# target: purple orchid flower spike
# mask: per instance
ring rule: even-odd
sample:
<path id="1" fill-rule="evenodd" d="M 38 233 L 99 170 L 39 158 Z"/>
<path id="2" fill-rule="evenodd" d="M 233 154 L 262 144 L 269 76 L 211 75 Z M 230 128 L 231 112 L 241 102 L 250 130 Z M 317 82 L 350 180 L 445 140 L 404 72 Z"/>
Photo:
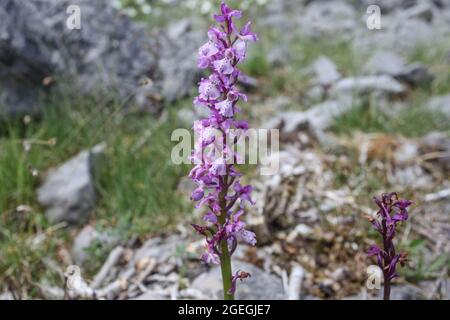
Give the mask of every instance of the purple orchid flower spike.
<path id="1" fill-rule="evenodd" d="M 251 231 L 246 229 L 246 225 L 242 218 L 245 211 L 245 205 L 254 203 L 251 197 L 252 187 L 248 185 L 244 186 L 238 181 L 241 176 L 233 164 L 238 157 L 237 153 L 226 143 L 228 138 L 232 144 L 236 144 L 239 136 L 239 130 L 248 130 L 248 122 L 244 120 L 238 120 L 234 117 L 239 113 L 238 102 L 247 102 L 247 97 L 238 90 L 237 83 L 242 74 L 236 66 L 245 59 L 248 41 L 254 42 L 258 38 L 251 30 L 251 23 L 246 23 L 239 31 L 236 27 L 235 20 L 242 17 L 241 11 L 232 9 L 223 1 L 219 13 L 213 17 L 218 25 L 210 28 L 208 34 L 208 41 L 199 48 L 198 67 L 202 69 L 208 69 L 212 72 L 209 77 L 201 79 L 199 83 L 199 94 L 194 100 L 194 106 L 198 108 L 207 108 L 210 116 L 194 123 L 193 129 L 199 138 L 195 144 L 191 159 L 195 165 L 189 175 L 197 186 L 191 195 L 191 200 L 196 201 L 196 208 L 204 207 L 208 209 L 202 220 L 207 224 L 203 226 L 192 224 L 193 228 L 200 234 L 205 237 L 206 249 L 200 260 L 204 263 L 221 265 L 225 299 L 233 299 L 237 280 L 242 280 L 251 275 L 242 271 L 233 274 L 231 268 L 231 257 L 239 240 L 253 246 L 256 245 L 256 235 Z M 214 152 L 216 148 L 220 148 L 219 156 Z"/>
<path id="2" fill-rule="evenodd" d="M 239 19 L 242 17 L 242 12 L 238 10 L 231 9 L 225 2 L 221 2 L 221 14 L 217 15 L 213 15 L 216 22 L 223 24 L 220 26 L 223 27 L 227 34 L 231 34 L 233 30 L 235 28 L 232 18 Z"/>
<path id="3" fill-rule="evenodd" d="M 389 300 L 391 280 L 395 279 L 398 275 L 396 271 L 399 263 L 404 266 L 407 261 L 407 253 L 401 252 L 397 254 L 395 248 L 393 241 L 398 223 L 408 220 L 408 208 L 412 203 L 412 201 L 398 198 L 397 193 L 391 192 L 374 197 L 374 201 L 379 208 L 376 218 L 368 217 L 374 228 L 382 237 L 383 241 L 383 249 L 376 245 L 372 245 L 367 252 L 368 256 L 375 256 L 377 259 L 377 263 L 383 273 L 384 279 L 384 300 Z"/>

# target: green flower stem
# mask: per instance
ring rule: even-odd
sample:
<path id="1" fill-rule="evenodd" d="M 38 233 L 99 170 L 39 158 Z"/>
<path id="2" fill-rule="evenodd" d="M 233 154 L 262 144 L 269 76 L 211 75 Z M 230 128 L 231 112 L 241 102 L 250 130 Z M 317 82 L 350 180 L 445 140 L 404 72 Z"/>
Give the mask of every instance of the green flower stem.
<path id="1" fill-rule="evenodd" d="M 224 300 L 234 300 L 234 295 L 228 293 L 231 287 L 232 283 L 232 274 L 231 259 L 230 254 L 228 248 L 227 240 L 223 239 L 220 244 L 221 249 L 221 253 L 220 257 L 222 278 L 223 284 Z M 220 205 L 222 209 L 222 213 L 218 218 L 220 224 L 224 226 L 226 219 L 226 203 L 225 196 L 228 190 L 225 190 L 220 196 Z M 228 176 L 226 176 L 224 181 L 228 182 Z"/>
<path id="2" fill-rule="evenodd" d="M 224 298 L 224 300 L 234 300 L 234 296 L 233 294 L 229 294 L 228 292 L 231 287 L 232 281 L 232 272 L 231 261 L 230 256 L 228 250 L 228 246 L 226 240 L 222 240 L 221 243 L 221 252 L 222 250 L 221 259 L 221 268 L 223 284 Z"/>
<path id="3" fill-rule="evenodd" d="M 386 300 L 390 300 L 390 289 L 391 285 L 390 284 L 390 280 L 389 278 L 385 276 L 384 279 L 384 292 L 383 299 Z"/>

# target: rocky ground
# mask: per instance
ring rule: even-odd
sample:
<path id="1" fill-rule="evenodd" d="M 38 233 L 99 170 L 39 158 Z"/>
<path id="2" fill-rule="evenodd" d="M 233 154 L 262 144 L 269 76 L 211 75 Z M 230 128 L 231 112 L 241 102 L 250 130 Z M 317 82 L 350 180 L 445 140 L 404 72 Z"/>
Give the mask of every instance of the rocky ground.
<path id="1" fill-rule="evenodd" d="M 366 267 L 373 263 L 364 252 L 376 239 L 364 217 L 375 212 L 371 197 L 382 192 L 396 191 L 403 197 L 415 200 L 410 218 L 397 237 L 398 246 L 410 252 L 410 263 L 401 273 L 392 292 L 393 299 L 449 299 L 450 209 L 450 22 L 450 3 L 446 1 L 257 1 L 248 11 L 262 40 L 251 53 L 244 70 L 250 74 L 249 81 L 243 84 L 249 93 L 250 106 L 244 109 L 245 116 L 250 118 L 252 127 L 280 129 L 280 151 L 272 156 L 280 158 L 280 171 L 274 176 L 260 176 L 257 169 L 249 170 L 248 179 L 255 187 L 256 205 L 248 212 L 247 223 L 259 238 L 256 248 L 241 246 L 235 254 L 234 268 L 248 270 L 253 276 L 238 285 L 238 299 L 378 299 L 381 292 L 366 289 Z M 53 280 L 45 277 L 37 281 L 37 296 L 44 298 L 167 299 L 201 299 L 220 298 L 221 286 L 218 268 L 200 265 L 198 259 L 205 243 L 189 228 L 188 222 L 201 218 L 200 212 L 178 218 L 168 232 L 154 232 L 146 236 L 125 236 L 96 227 L 92 214 L 99 202 L 96 177 L 108 152 L 105 143 L 100 143 L 51 168 L 36 189 L 36 198 L 52 227 L 33 236 L 31 242 L 38 246 L 56 230 L 71 227 L 66 244 L 58 246 L 56 259 L 45 258 L 45 265 L 54 272 Z M 202 40 L 210 7 L 204 6 L 205 16 L 172 0 L 169 11 L 192 12 L 176 22 L 166 20 L 162 27 L 151 27 L 156 50 L 148 52 L 138 44 L 127 46 L 109 56 L 107 47 L 100 50 L 90 43 L 92 52 L 108 56 L 105 65 L 124 59 L 137 60 L 124 70 L 129 84 L 119 93 L 124 97 L 134 90 L 141 93 L 133 96 L 140 109 L 151 110 L 154 114 L 191 93 L 199 76 L 195 67 L 196 48 Z M 68 46 L 66 42 L 58 43 L 50 39 L 42 56 L 51 71 L 38 76 L 44 78 L 61 71 L 59 65 L 78 60 L 72 51 L 56 62 L 49 58 L 52 50 Z M 382 30 L 369 30 L 366 26 L 366 6 L 376 3 L 382 10 Z M 80 265 L 82 290 L 65 290 L 64 281 L 67 277 L 67 265 Z M 90 274 L 83 271 L 97 243 L 107 244 L 108 251 Z M 200 116 L 187 103 L 176 109 L 176 119 L 187 127 Z M 24 84 L 8 81 L 3 76 L 1 81 L 13 86 L 12 90 L 1 90 L 6 102 L 29 97 L 17 95 Z M 178 196 L 188 198 L 191 186 L 187 178 L 181 178 L 173 188 Z M 23 68 L 18 57 L 6 74 L 19 76 L 32 72 L 31 67 Z M 11 281 L 1 298 L 27 297 Z M 16 40 L 14 50 L 29 52 L 23 41 Z M 90 62 L 84 59 L 84 77 L 91 78 Z M 146 40 L 145 28 L 139 25 L 135 32 Z M 115 29 L 103 30 L 105 39 L 110 39 Z M 26 212 L 31 209 L 24 205 L 15 212 Z M 22 34 L 11 29 L 12 40 Z M 164 111 L 158 122 L 168 122 Z M 0 62 L 5 59 L 0 41 Z M 137 145 L 147 143 L 145 133 Z M 147 81 L 143 87 L 132 85 L 140 81 Z M 83 78 L 78 78 L 81 85 L 89 85 Z M 195 1 L 188 1 L 186 6 L 197 6 Z M 33 94 L 43 88 L 33 85 Z M 131 23 L 125 16 L 121 23 Z"/>

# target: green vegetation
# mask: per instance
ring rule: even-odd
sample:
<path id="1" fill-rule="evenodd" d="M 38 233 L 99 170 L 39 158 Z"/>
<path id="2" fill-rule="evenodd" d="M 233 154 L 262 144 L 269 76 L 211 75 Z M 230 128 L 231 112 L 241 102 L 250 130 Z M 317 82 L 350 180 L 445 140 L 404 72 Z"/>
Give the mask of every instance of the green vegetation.
<path id="1" fill-rule="evenodd" d="M 348 112 L 341 116 L 335 119 L 334 125 L 331 130 L 338 134 L 350 135 L 355 131 L 360 131 L 368 133 L 380 132 L 392 134 L 398 134 L 407 137 L 419 137 L 433 130 L 444 131 L 450 130 L 450 123 L 441 113 L 428 111 L 421 107 L 417 106 L 412 106 L 402 110 L 399 114 L 392 116 L 382 112 L 376 107 L 370 104 L 361 104 L 354 107 Z"/>
<path id="2" fill-rule="evenodd" d="M 2 124 L 2 134 L 0 138 L 0 179 L 3 183 L 0 192 L 0 283 L 7 284 L 7 278 L 22 282 L 20 287 L 30 285 L 45 273 L 52 273 L 41 258 L 47 255 L 56 256 L 58 246 L 63 246 L 68 239 L 67 232 L 49 225 L 36 200 L 36 189 L 42 180 L 46 170 L 67 160 L 82 150 L 104 141 L 107 145 L 105 160 L 96 179 L 99 201 L 94 211 L 92 221 L 98 228 L 105 227 L 112 228 L 126 237 L 132 234 L 141 236 L 169 229 L 177 215 L 191 212 L 184 197 L 176 195 L 179 178 L 186 174 L 187 166 L 174 166 L 169 158 L 172 145 L 169 137 L 173 129 L 180 126 L 175 118 L 177 106 L 167 109 L 167 120 L 161 121 L 150 115 L 135 114 L 125 115 L 119 110 L 123 107 L 113 99 L 75 98 L 67 93 L 50 99 L 39 118 L 24 117 Z M 94 248 L 95 257 L 101 258 L 103 254 Z M 37 241 L 36 247 L 29 246 Z"/>

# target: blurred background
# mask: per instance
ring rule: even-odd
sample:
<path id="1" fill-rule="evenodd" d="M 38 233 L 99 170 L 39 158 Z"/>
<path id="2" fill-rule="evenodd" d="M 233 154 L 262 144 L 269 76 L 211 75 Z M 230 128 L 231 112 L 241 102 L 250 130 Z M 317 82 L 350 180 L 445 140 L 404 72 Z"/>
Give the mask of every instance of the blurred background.
<path id="1" fill-rule="evenodd" d="M 201 214 L 188 199 L 193 186 L 186 176 L 191 166 L 172 164 L 170 135 L 175 128 L 189 128 L 202 114 L 191 105 L 201 73 L 196 64 L 197 48 L 207 40 L 206 31 L 221 2 L 217 0 L 57 0 L 1 0 L 0 13 L 0 299 L 64 298 L 64 273 L 68 265 L 79 265 L 83 278 L 108 299 L 187 299 L 220 297 L 221 284 L 218 270 L 197 262 L 204 243 L 190 228 L 188 222 L 201 220 Z M 246 182 L 254 185 L 256 205 L 247 213 L 248 226 L 258 234 L 257 248 L 241 247 L 235 254 L 235 265 L 253 274 L 249 280 L 239 284 L 238 297 L 250 299 L 378 299 L 380 292 L 366 289 L 366 267 L 375 263 L 364 254 L 370 244 L 379 240 L 364 216 L 376 212 L 371 196 L 392 190 L 415 202 L 410 217 L 397 236 L 397 248 L 408 251 L 411 263 L 401 270 L 392 293 L 394 299 L 448 299 L 450 294 L 449 268 L 450 225 L 450 1 L 374 0 L 332 1 L 282 0 L 227 1 L 245 12 L 242 21 L 250 20 L 261 41 L 250 45 L 248 56 L 241 69 L 249 76 L 241 86 L 249 95 L 249 103 L 240 107 L 253 128 L 280 128 L 280 171 L 274 176 L 260 176 L 256 166 L 243 166 Z M 69 29 L 67 21 L 76 11 L 66 11 L 71 4 L 80 7 L 80 29 Z M 377 24 L 377 7 L 381 13 L 379 29 Z"/>

